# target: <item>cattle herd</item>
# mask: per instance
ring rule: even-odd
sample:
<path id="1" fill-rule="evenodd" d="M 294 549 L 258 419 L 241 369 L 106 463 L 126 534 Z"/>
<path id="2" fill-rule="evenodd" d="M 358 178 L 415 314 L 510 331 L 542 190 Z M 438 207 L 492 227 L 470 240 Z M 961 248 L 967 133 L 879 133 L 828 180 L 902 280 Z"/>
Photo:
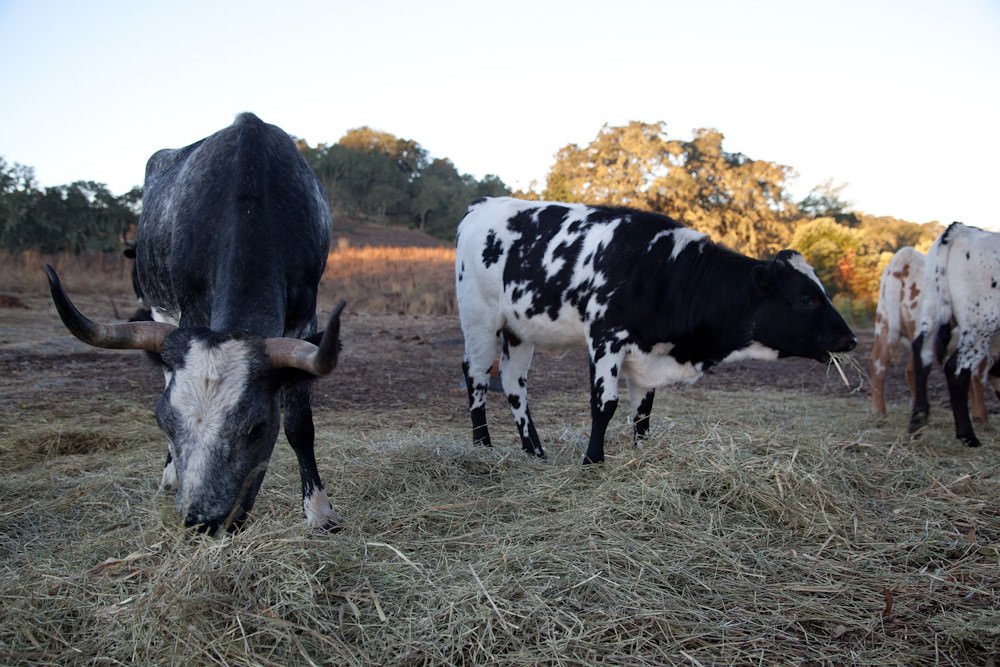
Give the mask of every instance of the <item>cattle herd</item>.
<path id="1" fill-rule="evenodd" d="M 315 460 L 310 384 L 338 364 L 340 303 L 322 331 L 317 331 L 316 299 L 330 244 L 330 213 L 319 182 L 286 132 L 246 112 L 230 126 L 185 148 L 156 151 L 146 165 L 143 208 L 134 249 L 134 285 L 149 317 L 112 325 L 93 322 L 74 307 L 51 266 L 46 268 L 53 300 L 66 327 L 83 342 L 105 348 L 146 350 L 162 367 L 166 386 L 156 404 L 156 418 L 169 443 L 161 486 L 176 491 L 176 507 L 187 525 L 212 533 L 238 527 L 254 504 L 284 416 L 284 432 L 299 462 L 304 516 L 309 527 L 335 530 L 341 522 L 326 496 Z M 823 362 L 856 346 L 856 339 L 811 267 L 799 253 L 785 249 L 766 261 L 742 256 L 665 216 L 635 210 L 499 197 L 472 201 L 457 230 L 456 292 L 465 344 L 464 364 L 474 444 L 491 445 L 485 410 L 490 368 L 499 354 L 501 382 L 525 453 L 545 457 L 527 402 L 528 372 L 535 348 L 585 346 L 589 354 L 591 427 L 584 463 L 603 462 L 605 433 L 618 404 L 619 380 L 625 378 L 635 440 L 646 437 L 656 387 L 697 380 L 711 366 L 735 360 L 799 356 Z M 926 259 L 911 247 L 900 250 L 883 273 L 871 366 L 873 408 L 884 415 L 884 374 L 902 339 L 912 350 L 907 374 L 913 399 L 910 431 L 922 429 L 928 418 L 927 377 L 934 359 L 944 367 L 958 438 L 970 447 L 980 445 L 970 422 L 968 398 L 971 391 L 974 418 L 984 420 L 983 385 L 1000 371 L 992 344 L 1000 328 L 1000 235 L 955 223 L 936 240 Z"/>

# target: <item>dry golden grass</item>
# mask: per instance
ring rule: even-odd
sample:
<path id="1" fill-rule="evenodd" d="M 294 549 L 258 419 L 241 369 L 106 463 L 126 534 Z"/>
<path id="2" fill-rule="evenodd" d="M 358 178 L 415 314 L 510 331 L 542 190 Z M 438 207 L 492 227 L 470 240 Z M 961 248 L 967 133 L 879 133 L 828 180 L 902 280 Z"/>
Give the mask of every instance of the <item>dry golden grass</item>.
<path id="1" fill-rule="evenodd" d="M 42 268 L 46 264 L 51 264 L 58 272 L 63 282 L 82 292 L 106 294 L 110 296 L 131 298 L 132 294 L 130 272 L 132 263 L 119 253 L 105 253 L 91 252 L 75 255 L 66 253 L 45 254 L 34 251 L 14 253 L 0 251 L 0 291 L 18 294 L 47 292 L 47 284 Z"/>
<path id="2" fill-rule="evenodd" d="M 353 247 L 347 243 L 330 252 L 321 287 L 321 301 L 332 303 L 342 298 L 347 300 L 351 311 L 374 314 L 453 315 L 457 313 L 454 292 L 454 273 L 455 251 L 453 247 L 407 247 L 375 246 Z M 133 298 L 130 277 L 131 261 L 115 253 L 98 253 L 47 255 L 28 253 L 0 255 L 0 291 L 16 294 L 35 293 L 46 290 L 42 266 L 46 263 L 53 264 L 70 293 L 99 294 L 126 300 Z"/>
<path id="3" fill-rule="evenodd" d="M 454 292 L 455 251 L 453 247 L 404 247 L 376 246 L 354 247 L 345 245 L 332 251 L 329 256 L 322 290 L 338 298 L 346 298 L 352 311 L 376 314 L 453 315 L 457 313 Z"/>

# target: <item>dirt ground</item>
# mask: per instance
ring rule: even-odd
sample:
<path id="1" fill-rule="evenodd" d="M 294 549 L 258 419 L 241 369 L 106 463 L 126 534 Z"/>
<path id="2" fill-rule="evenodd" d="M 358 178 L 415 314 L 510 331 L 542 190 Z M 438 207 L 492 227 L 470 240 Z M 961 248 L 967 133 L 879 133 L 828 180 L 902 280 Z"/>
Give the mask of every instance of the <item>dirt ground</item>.
<path id="1" fill-rule="evenodd" d="M 448 420 L 466 419 L 466 395 L 461 374 L 462 334 L 456 317 L 370 315 L 348 309 L 342 321 L 343 351 L 339 368 L 315 384 L 316 410 L 372 410 L 424 406 Z M 0 308 L 0 398 L 9 405 L 34 405 L 98 394 L 131 398 L 151 407 L 162 387 L 162 375 L 141 353 L 98 350 L 77 342 L 62 325 L 47 295 L 19 295 L 27 308 Z M 753 389 L 759 387 L 804 391 L 856 400 L 868 409 L 868 381 L 855 370 L 847 369 L 851 387 L 846 389 L 837 371 L 810 360 L 786 359 L 776 362 L 738 362 L 715 367 L 694 385 L 661 390 L 660 397 L 674 391 L 696 391 L 700 389 Z M 586 354 L 581 348 L 560 354 L 538 351 L 529 377 L 531 401 L 541 404 L 547 394 L 573 388 L 580 393 L 581 409 L 585 411 L 588 399 Z M 125 318 L 133 306 L 126 298 L 75 296 L 79 308 L 96 320 L 111 321 Z M 891 373 L 885 390 L 892 410 L 908 410 L 904 374 L 901 366 Z M 940 372 L 931 378 L 931 398 L 936 409 L 946 408 L 946 392 Z M 853 356 L 866 368 L 872 340 L 871 331 L 858 331 L 859 345 Z M 489 408 L 495 413 L 504 404 L 495 396 Z M 321 308 L 321 319 L 328 310 Z"/>

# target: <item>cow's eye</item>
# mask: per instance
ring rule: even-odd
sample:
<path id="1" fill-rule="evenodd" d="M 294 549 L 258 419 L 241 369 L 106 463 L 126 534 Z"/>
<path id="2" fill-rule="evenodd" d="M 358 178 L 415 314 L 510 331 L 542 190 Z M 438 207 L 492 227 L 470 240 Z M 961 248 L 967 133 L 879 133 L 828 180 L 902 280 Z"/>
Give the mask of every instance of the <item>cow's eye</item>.
<path id="1" fill-rule="evenodd" d="M 247 438 L 251 441 L 255 441 L 259 439 L 264 433 L 265 427 L 263 423 L 257 423 L 250 428 L 247 434 Z"/>
<path id="2" fill-rule="evenodd" d="M 803 294 L 798 298 L 797 305 L 800 309 L 807 310 L 813 310 L 819 306 L 819 300 L 814 294 Z"/>

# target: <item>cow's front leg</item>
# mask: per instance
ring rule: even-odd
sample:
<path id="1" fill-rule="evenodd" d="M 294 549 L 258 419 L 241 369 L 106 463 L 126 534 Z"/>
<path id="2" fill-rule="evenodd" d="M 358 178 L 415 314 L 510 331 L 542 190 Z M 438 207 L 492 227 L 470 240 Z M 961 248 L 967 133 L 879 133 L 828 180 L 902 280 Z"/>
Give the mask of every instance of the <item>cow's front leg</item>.
<path id="1" fill-rule="evenodd" d="M 618 405 L 618 377 L 622 356 L 599 350 L 597 354 L 593 354 L 590 366 L 591 380 L 591 405 L 592 425 L 589 443 L 583 464 L 604 462 L 604 443 L 606 431 Z"/>
<path id="2" fill-rule="evenodd" d="M 311 406 L 311 382 L 305 381 L 286 386 L 283 393 L 285 416 L 285 434 L 298 460 L 301 481 L 302 501 L 306 522 L 309 527 L 330 530 L 339 530 L 342 519 L 332 508 L 319 475 L 315 458 L 314 445 L 315 434 Z"/>
<path id="3" fill-rule="evenodd" d="M 650 417 L 655 393 L 654 389 L 643 387 L 629 377 L 628 384 L 629 397 L 634 436 L 634 443 L 638 446 L 646 438 L 650 423 Z"/>
<path id="4" fill-rule="evenodd" d="M 520 340 L 510 332 L 504 332 L 503 336 L 500 369 L 501 382 L 517 426 L 524 451 L 529 454 L 544 458 L 545 454 L 528 408 L 527 397 L 527 376 L 533 356 L 534 346 Z"/>

